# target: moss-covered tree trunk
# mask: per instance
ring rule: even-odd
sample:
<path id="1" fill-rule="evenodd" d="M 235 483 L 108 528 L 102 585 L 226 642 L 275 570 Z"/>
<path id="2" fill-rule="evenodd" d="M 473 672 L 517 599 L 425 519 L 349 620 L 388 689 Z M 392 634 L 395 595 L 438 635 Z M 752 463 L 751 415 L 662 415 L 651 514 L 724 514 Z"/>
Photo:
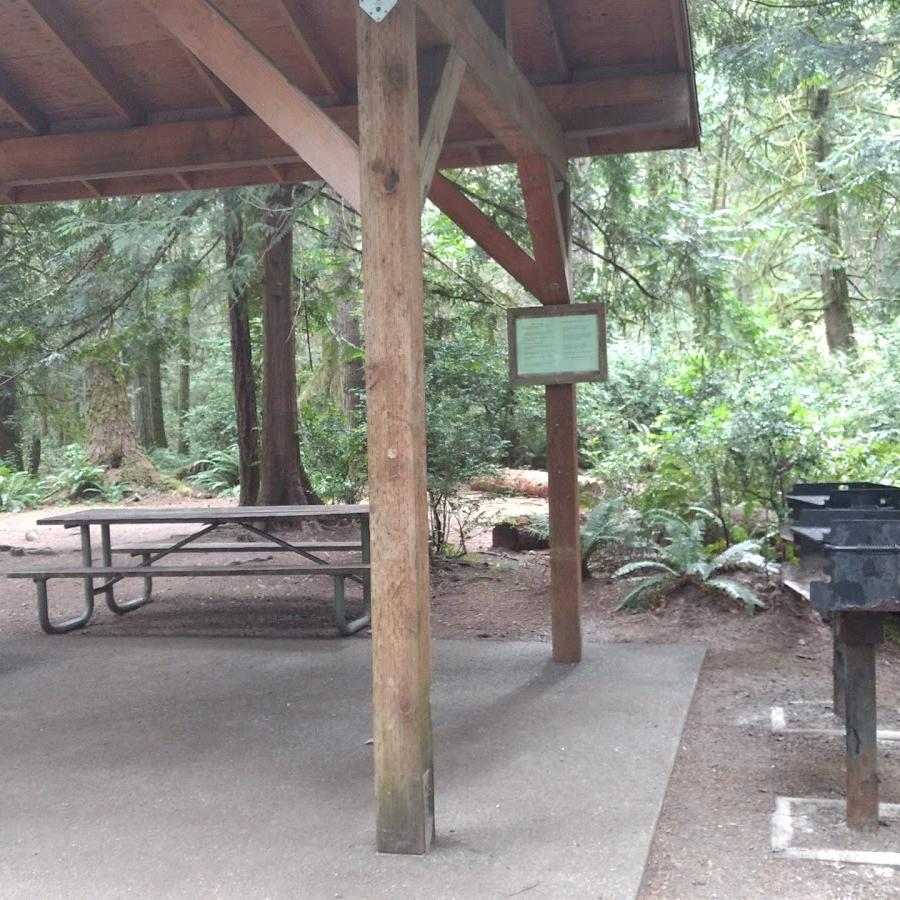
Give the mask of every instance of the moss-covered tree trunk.
<path id="1" fill-rule="evenodd" d="M 246 280 L 241 273 L 239 264 L 244 242 L 244 228 L 243 217 L 236 197 L 233 192 L 225 192 L 225 252 L 228 292 L 228 311 L 239 462 L 240 506 L 256 505 L 259 489 L 259 431 L 256 382 L 253 368 L 248 293 Z"/>
<path id="2" fill-rule="evenodd" d="M 263 505 L 299 505 L 318 502 L 301 463 L 299 448 L 295 334 L 294 330 L 295 306 L 292 285 L 293 231 L 292 225 L 293 193 L 292 186 L 282 186 L 276 190 L 270 202 L 272 208 L 266 217 L 268 243 L 264 257 L 263 378 L 262 451 L 258 504 Z"/>
<path id="3" fill-rule="evenodd" d="M 155 338 L 149 345 L 147 362 L 150 403 L 150 412 L 153 446 L 159 448 L 168 448 L 168 440 L 165 427 L 162 385 L 162 353 L 160 340 Z"/>
<path id="4" fill-rule="evenodd" d="M 151 406 L 151 393 L 147 367 L 142 359 L 133 375 L 132 391 L 133 395 L 133 415 L 138 443 L 145 448 L 152 448 L 154 445 Z"/>
<path id="5" fill-rule="evenodd" d="M 189 450 L 189 445 L 186 428 L 186 418 L 191 406 L 191 299 L 190 294 L 186 292 L 182 309 L 179 316 L 178 359 L 177 430 L 177 452 L 181 455 L 187 454 Z"/>
<path id="6" fill-rule="evenodd" d="M 87 404 L 88 458 L 91 462 L 106 467 L 117 480 L 140 484 L 156 483 L 160 476 L 139 445 L 130 407 L 124 370 L 119 361 L 108 356 L 100 356 L 86 361 L 84 369 Z"/>
<path id="7" fill-rule="evenodd" d="M 5 462 L 12 463 L 16 468 L 21 469 L 23 464 L 21 444 L 21 434 L 18 418 L 17 385 L 15 375 L 0 373 L 0 463 Z"/>
<path id="8" fill-rule="evenodd" d="M 831 152 L 828 112 L 831 98 L 827 87 L 809 89 L 810 112 L 815 128 L 812 144 L 812 154 L 815 167 L 816 199 L 816 223 L 821 235 L 823 257 L 821 275 L 822 299 L 827 343 L 830 351 L 854 352 L 855 340 L 847 272 L 841 231 L 839 198 L 835 190 L 834 180 L 824 166 Z"/>
<path id="9" fill-rule="evenodd" d="M 361 354 L 362 338 L 359 308 L 360 281 L 358 269 L 349 263 L 348 253 L 348 264 L 340 270 L 336 286 L 337 296 L 335 326 L 336 336 L 339 342 L 341 398 L 342 408 L 349 424 L 353 426 L 359 425 L 362 417 L 362 397 L 365 386 L 364 361 Z M 345 254 L 348 247 L 352 247 L 354 239 L 344 208 L 333 207 L 330 216 L 330 232 L 335 254 Z"/>

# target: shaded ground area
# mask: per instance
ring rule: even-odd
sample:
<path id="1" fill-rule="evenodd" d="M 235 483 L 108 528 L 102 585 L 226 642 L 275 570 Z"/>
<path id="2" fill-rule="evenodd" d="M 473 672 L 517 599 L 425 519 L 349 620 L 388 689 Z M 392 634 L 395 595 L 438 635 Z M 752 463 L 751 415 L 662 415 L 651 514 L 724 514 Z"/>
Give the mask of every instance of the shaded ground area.
<path id="1" fill-rule="evenodd" d="M 374 854 L 369 641 L 111 638 L 55 642 L 45 654 L 31 639 L 1 641 L 0 753 L 6 774 L 0 785 L 0 815 L 14 826 L 0 829 L 0 896 L 17 900 L 129 898 L 360 898 L 490 898 L 524 895 L 539 898 L 634 898 L 637 892 L 702 657 L 702 649 L 689 646 L 633 645 L 590 646 L 581 666 L 553 666 L 542 644 L 520 642 L 436 641 L 433 699 L 438 842 L 426 859 Z"/>
<path id="2" fill-rule="evenodd" d="M 837 798 L 843 793 L 843 746 L 838 737 L 770 733 L 770 707 L 798 700 L 827 698 L 830 688 L 830 633 L 807 609 L 772 585 L 760 585 L 771 609 L 749 620 L 736 606 L 701 595 L 681 595 L 656 612 L 633 615 L 612 612 L 623 587 L 597 575 L 585 587 L 584 627 L 587 641 L 686 642 L 706 644 L 708 652 L 669 789 L 641 896 L 647 900 L 679 898 L 795 898 L 799 900 L 900 897 L 900 870 L 781 859 L 769 852 L 770 820 L 777 796 Z M 328 579 L 278 580 L 249 578 L 160 583 L 159 603 L 118 621 L 102 607 L 94 626 L 80 634 L 56 639 L 75 642 L 106 635 L 331 636 Z M 459 562 L 435 565 L 433 580 L 433 625 L 437 638 L 472 637 L 488 640 L 545 641 L 549 638 L 547 554 L 486 551 Z M 0 517 L 0 542 L 55 553 L 40 557 L 0 555 L 3 568 L 76 562 L 77 537 L 44 529 L 27 542 L 28 515 Z M 0 638 L 36 634 L 33 587 L 30 582 L 1 582 Z M 879 703 L 896 711 L 900 704 L 900 652 L 888 645 L 879 657 Z M 900 803 L 900 744 L 881 746 L 882 800 Z M 164 531 L 128 537 L 163 537 L 173 531 Z M 487 550 L 483 539 L 472 546 Z"/>

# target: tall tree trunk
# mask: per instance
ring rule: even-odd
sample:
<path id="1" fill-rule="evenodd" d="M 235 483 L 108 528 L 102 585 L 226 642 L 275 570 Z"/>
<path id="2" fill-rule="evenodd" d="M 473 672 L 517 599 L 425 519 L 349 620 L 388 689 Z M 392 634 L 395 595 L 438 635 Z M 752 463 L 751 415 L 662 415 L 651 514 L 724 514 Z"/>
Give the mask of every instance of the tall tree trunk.
<path id="1" fill-rule="evenodd" d="M 720 131 L 714 171 L 714 176 L 711 201 L 711 211 L 715 212 L 727 206 L 728 190 L 728 181 L 731 147 L 731 135 L 733 120 L 733 109 L 730 109 Z"/>
<path id="2" fill-rule="evenodd" d="M 248 294 L 246 280 L 239 271 L 239 261 L 244 241 L 243 218 L 235 193 L 225 192 L 225 252 L 228 288 L 228 312 L 232 361 L 232 370 L 239 456 L 240 504 L 244 506 L 256 504 L 259 492 L 259 431 L 256 383 L 253 369 Z"/>
<path id="3" fill-rule="evenodd" d="M 21 433 L 17 415 L 18 409 L 16 376 L 0 373 L 0 462 L 10 462 L 18 469 L 22 469 L 23 461 L 21 446 Z"/>
<path id="4" fill-rule="evenodd" d="M 338 277 L 335 328 L 339 346 L 341 373 L 341 398 L 343 410 L 349 424 L 354 427 L 360 423 L 362 416 L 362 397 L 365 386 L 364 361 L 361 354 L 362 339 L 359 309 L 359 296 L 360 286 L 358 269 L 349 263 L 340 270 Z M 330 222 L 330 232 L 335 254 L 346 254 L 346 248 L 353 246 L 353 235 L 344 209 L 332 206 Z"/>
<path id="5" fill-rule="evenodd" d="M 179 320 L 178 353 L 178 380 L 177 413 L 178 425 L 177 452 L 181 455 L 187 454 L 189 450 L 189 444 L 186 432 L 186 418 L 191 406 L 191 325 L 190 321 L 191 313 L 191 299 L 190 294 L 186 292 Z"/>
<path id="6" fill-rule="evenodd" d="M 271 209 L 266 216 L 268 243 L 264 258 L 264 295 L 263 334 L 264 348 L 263 383 L 262 450 L 259 499 L 259 505 L 293 505 L 317 502 L 300 461 L 298 437 L 298 418 L 294 322 L 295 310 L 292 283 L 293 232 L 292 225 L 293 187 L 286 185 L 278 188 L 270 200 Z"/>
<path id="7" fill-rule="evenodd" d="M 162 356 L 160 343 L 159 339 L 154 339 L 148 349 L 148 378 L 153 446 L 159 448 L 168 448 L 168 443 L 164 420 L 164 412 L 162 392 Z"/>
<path id="8" fill-rule="evenodd" d="M 815 165 L 816 191 L 816 223 L 822 237 L 823 247 L 823 258 L 821 275 L 822 297 L 827 343 L 830 351 L 855 352 L 855 341 L 847 273 L 841 234 L 839 200 L 835 190 L 834 180 L 823 167 L 831 152 L 828 113 L 830 102 L 830 88 L 810 88 L 809 99 L 811 117 L 815 126 L 812 144 L 812 154 Z"/>
<path id="9" fill-rule="evenodd" d="M 154 446 L 149 371 L 146 360 L 142 360 L 133 377 L 133 409 L 137 438 L 141 446 L 148 449 Z"/>
<path id="10" fill-rule="evenodd" d="M 158 474 L 139 445 L 128 398 L 124 370 L 117 359 L 98 357 L 85 361 L 85 387 L 87 398 L 88 458 L 91 462 L 115 471 L 119 480 L 145 484 L 158 482 Z"/>
<path id="11" fill-rule="evenodd" d="M 42 453 L 42 440 L 39 432 L 35 432 L 31 438 L 29 452 L 29 459 L 28 472 L 33 477 L 37 476 L 40 468 Z"/>

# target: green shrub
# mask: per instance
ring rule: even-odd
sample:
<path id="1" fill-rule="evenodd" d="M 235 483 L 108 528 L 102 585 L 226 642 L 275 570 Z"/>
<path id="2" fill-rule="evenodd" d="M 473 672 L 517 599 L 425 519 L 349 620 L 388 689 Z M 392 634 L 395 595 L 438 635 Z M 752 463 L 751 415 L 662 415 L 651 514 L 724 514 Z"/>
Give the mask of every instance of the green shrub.
<path id="1" fill-rule="evenodd" d="M 333 407 L 322 407 L 306 402 L 301 409 L 300 439 L 303 463 L 315 491 L 325 502 L 355 503 L 363 496 L 367 483 L 367 432 L 365 421 L 355 427 L 349 427 L 342 411 Z"/>
<path id="2" fill-rule="evenodd" d="M 451 553 L 452 525 L 465 527 L 472 519 L 465 513 L 466 505 L 459 496 L 460 488 L 477 476 L 487 474 L 496 469 L 507 449 L 498 412 L 508 399 L 506 377 L 498 375 L 497 359 L 484 352 L 484 345 L 472 333 L 460 332 L 430 344 L 426 364 L 427 466 L 427 479 L 429 498 L 431 547 L 434 553 Z"/>

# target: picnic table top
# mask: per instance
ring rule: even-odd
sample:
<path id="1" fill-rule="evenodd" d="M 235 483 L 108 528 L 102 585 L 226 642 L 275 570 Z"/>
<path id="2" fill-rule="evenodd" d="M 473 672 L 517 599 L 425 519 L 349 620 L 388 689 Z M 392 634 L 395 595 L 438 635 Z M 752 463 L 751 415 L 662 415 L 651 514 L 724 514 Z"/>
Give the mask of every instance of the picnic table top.
<path id="1" fill-rule="evenodd" d="M 343 517 L 363 518 L 369 514 L 369 505 L 303 505 L 299 506 L 210 507 L 130 508 L 93 508 L 53 516 L 37 520 L 37 525 L 63 525 L 67 527 L 96 524 L 212 523 L 237 522 L 250 520 Z"/>

